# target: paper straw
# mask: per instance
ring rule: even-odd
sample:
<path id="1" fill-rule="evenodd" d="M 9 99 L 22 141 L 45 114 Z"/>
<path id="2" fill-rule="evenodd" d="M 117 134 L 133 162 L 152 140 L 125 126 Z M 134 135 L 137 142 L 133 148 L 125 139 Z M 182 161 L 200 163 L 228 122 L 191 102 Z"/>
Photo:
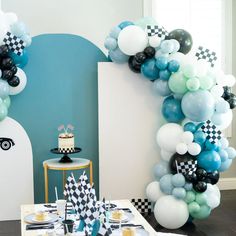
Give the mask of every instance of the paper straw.
<path id="1" fill-rule="evenodd" d="M 57 187 L 55 187 L 55 193 L 57 202 L 58 200 L 58 194 Z"/>
<path id="2" fill-rule="evenodd" d="M 67 218 L 67 204 L 66 202 L 65 209 L 65 221 Z"/>
<path id="3" fill-rule="evenodd" d="M 69 225 L 65 224 L 66 230 L 66 234 L 69 233 L 68 226 Z"/>

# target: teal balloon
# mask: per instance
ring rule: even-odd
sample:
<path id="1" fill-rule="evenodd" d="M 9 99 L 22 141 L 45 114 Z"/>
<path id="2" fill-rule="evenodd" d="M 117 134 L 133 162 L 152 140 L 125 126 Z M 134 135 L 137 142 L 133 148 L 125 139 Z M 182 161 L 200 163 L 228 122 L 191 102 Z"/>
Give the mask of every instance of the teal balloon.
<path id="1" fill-rule="evenodd" d="M 203 132 L 199 130 L 200 131 L 196 131 L 194 134 L 194 142 L 195 142 L 201 145 L 205 143 L 206 139 L 206 134 Z"/>
<path id="2" fill-rule="evenodd" d="M 17 67 L 22 68 L 28 63 L 28 55 L 26 50 L 24 50 L 22 55 L 20 56 L 11 51 L 9 52 L 9 56 L 13 59 L 14 63 Z"/>
<path id="3" fill-rule="evenodd" d="M 5 104 L 3 103 L 1 103 L 0 106 L 0 121 L 4 120 L 6 117 L 8 113 L 8 110 Z"/>
<path id="4" fill-rule="evenodd" d="M 172 184 L 172 174 L 168 174 L 166 175 L 165 175 L 161 178 L 159 184 L 160 182 L 160 187 L 161 191 L 165 193 L 170 195 L 170 193 L 171 195 L 174 187 Z"/>
<path id="5" fill-rule="evenodd" d="M 9 84 L 4 80 L 0 79 L 0 98 L 4 99 L 8 97 L 10 90 Z"/>
<path id="6" fill-rule="evenodd" d="M 133 25 L 134 25 L 134 23 L 130 21 L 124 21 L 120 23 L 119 26 L 120 29 L 123 29 L 128 26 Z"/>
<path id="7" fill-rule="evenodd" d="M 183 112 L 186 117 L 193 121 L 200 122 L 205 121 L 211 118 L 214 113 L 215 107 L 215 101 L 212 95 L 209 91 L 205 90 L 200 90 L 193 92 L 189 92 L 184 95 L 181 103 L 182 109 Z"/>
<path id="8" fill-rule="evenodd" d="M 184 188 L 180 187 L 175 187 L 172 192 L 172 195 L 179 199 L 184 199 L 186 196 L 186 190 Z"/>
<path id="9" fill-rule="evenodd" d="M 164 101 L 162 105 L 162 113 L 164 117 L 168 122 L 177 123 L 181 122 L 185 117 L 182 111 L 181 106 L 181 101 L 177 99 L 176 99 L 172 96 L 168 96 Z"/>
<path id="10" fill-rule="evenodd" d="M 221 165 L 219 169 L 218 170 L 219 172 L 223 172 L 229 169 L 232 163 L 232 159 L 227 159 L 226 161 L 222 162 L 221 161 Z"/>
<path id="11" fill-rule="evenodd" d="M 109 56 L 113 62 L 120 64 L 126 63 L 128 61 L 129 57 L 128 55 L 125 55 L 118 47 L 114 50 L 110 50 L 109 52 Z"/>
<path id="12" fill-rule="evenodd" d="M 163 80 L 158 79 L 154 81 L 153 86 L 154 91 L 156 91 L 158 95 L 165 97 L 166 96 L 170 95 L 172 93 L 170 89 L 169 90 L 168 81 L 165 81 Z"/>
<path id="13" fill-rule="evenodd" d="M 165 80 L 165 81 L 169 80 L 169 79 L 171 75 L 171 71 L 170 73 L 166 68 L 165 70 L 161 70 L 159 73 L 159 76 L 161 80 Z"/>
<path id="14" fill-rule="evenodd" d="M 163 160 L 162 159 L 159 163 L 154 166 L 154 175 L 157 180 L 161 180 L 159 179 L 165 175 L 170 173 L 169 163 Z"/>
<path id="15" fill-rule="evenodd" d="M 159 71 L 157 67 L 156 66 L 156 60 L 154 59 L 150 59 L 146 61 L 144 62 L 146 63 L 142 64 L 141 68 L 141 72 L 146 78 L 150 80 L 154 80 L 158 78 L 159 76 Z"/>
<path id="16" fill-rule="evenodd" d="M 208 150 L 212 150 L 219 151 L 220 146 L 220 142 L 217 140 L 216 139 L 215 143 L 211 143 L 208 138 L 205 143 L 205 149 Z"/>
<path id="17" fill-rule="evenodd" d="M 189 131 L 193 133 L 196 131 L 196 125 L 194 123 L 190 122 L 189 122 L 185 124 L 184 127 L 184 131 Z"/>
<path id="18" fill-rule="evenodd" d="M 236 150 L 232 147 L 228 147 L 225 149 L 228 154 L 229 159 L 234 159 L 236 156 Z"/>
<path id="19" fill-rule="evenodd" d="M 216 151 L 212 150 L 213 151 L 204 151 L 200 153 L 197 160 L 198 166 L 203 168 L 204 169 L 208 172 L 212 172 L 219 169 L 221 165 L 221 160 L 220 156 Z"/>

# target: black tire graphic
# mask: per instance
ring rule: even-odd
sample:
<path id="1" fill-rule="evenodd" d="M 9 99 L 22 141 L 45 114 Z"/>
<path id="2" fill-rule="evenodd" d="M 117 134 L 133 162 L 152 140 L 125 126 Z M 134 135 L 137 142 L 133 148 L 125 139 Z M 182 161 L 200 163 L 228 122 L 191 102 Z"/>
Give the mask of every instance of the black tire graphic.
<path id="1" fill-rule="evenodd" d="M 9 150 L 11 147 L 11 143 L 8 141 L 3 141 L 1 144 L 1 148 L 5 151 Z"/>

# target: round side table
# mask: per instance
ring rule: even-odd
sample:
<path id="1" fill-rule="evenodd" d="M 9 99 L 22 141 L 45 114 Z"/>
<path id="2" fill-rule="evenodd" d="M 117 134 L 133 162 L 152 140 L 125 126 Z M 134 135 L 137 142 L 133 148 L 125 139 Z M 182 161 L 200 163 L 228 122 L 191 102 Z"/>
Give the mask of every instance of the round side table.
<path id="1" fill-rule="evenodd" d="M 48 203 L 48 170 L 58 170 L 63 172 L 63 190 L 66 182 L 66 171 L 71 170 L 76 170 L 89 168 L 90 172 L 90 183 L 92 186 L 93 180 L 93 172 L 92 161 L 88 160 L 90 159 L 78 158 L 72 158 L 72 161 L 74 162 L 68 163 L 61 163 L 59 162 L 60 158 L 56 158 L 52 159 L 46 160 L 43 162 L 44 171 L 45 187 L 45 203 Z"/>

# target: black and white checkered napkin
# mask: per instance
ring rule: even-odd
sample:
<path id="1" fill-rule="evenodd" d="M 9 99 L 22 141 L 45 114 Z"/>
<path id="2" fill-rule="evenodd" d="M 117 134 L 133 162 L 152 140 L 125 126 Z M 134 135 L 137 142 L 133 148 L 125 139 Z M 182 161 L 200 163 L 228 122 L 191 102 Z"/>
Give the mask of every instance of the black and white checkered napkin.
<path id="1" fill-rule="evenodd" d="M 203 47 L 204 46 L 199 46 L 196 52 L 195 56 L 196 56 L 198 60 L 203 59 L 210 63 L 211 67 L 214 67 L 214 65 L 217 59 L 216 52 L 215 52 Z"/>
<path id="2" fill-rule="evenodd" d="M 16 36 L 11 33 L 12 32 L 7 32 L 7 33 L 4 39 L 3 38 L 3 43 L 4 41 L 5 45 L 7 45 L 10 50 L 19 56 L 21 56 L 23 53 L 23 51 L 26 45 L 23 40 L 22 40 Z"/>
<path id="3" fill-rule="evenodd" d="M 201 126 L 201 130 L 206 134 L 206 138 L 212 143 L 216 143 L 216 140 L 220 140 L 221 138 L 221 134 L 223 133 L 219 130 L 218 129 L 210 120 L 208 120 Z"/>
<path id="4" fill-rule="evenodd" d="M 150 201 L 147 200 L 149 199 L 131 199 L 131 202 L 134 206 L 139 212 L 141 214 L 150 214 L 152 211 L 152 205 Z"/>
<path id="5" fill-rule="evenodd" d="M 194 173 L 196 171 L 197 167 L 197 160 L 187 160 L 189 161 L 184 161 L 178 162 L 176 161 L 177 172 L 180 173 L 184 174 L 183 175 L 187 174 L 191 174 L 190 175 Z"/>
<path id="6" fill-rule="evenodd" d="M 157 35 L 159 38 L 164 39 L 168 36 L 168 32 L 166 31 L 164 27 L 156 25 L 147 25 L 146 30 L 148 37 L 150 37 L 156 35 Z"/>

